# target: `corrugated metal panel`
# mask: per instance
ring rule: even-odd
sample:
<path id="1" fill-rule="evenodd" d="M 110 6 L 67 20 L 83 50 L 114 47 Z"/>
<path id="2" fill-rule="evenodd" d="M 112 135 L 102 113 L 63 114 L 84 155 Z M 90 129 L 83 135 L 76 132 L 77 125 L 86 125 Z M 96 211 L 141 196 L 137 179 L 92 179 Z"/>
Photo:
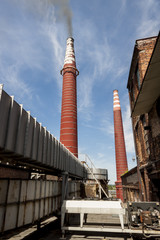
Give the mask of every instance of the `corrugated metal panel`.
<path id="1" fill-rule="evenodd" d="M 54 163 L 53 167 L 56 168 L 57 168 L 57 164 L 58 152 L 58 142 L 56 138 L 55 141 L 55 145 L 54 158 Z"/>
<path id="2" fill-rule="evenodd" d="M 47 150 L 46 159 L 47 160 L 46 163 L 47 166 L 51 166 L 51 147 L 52 143 L 51 138 L 52 137 L 50 133 L 48 132 L 47 131 L 48 138 L 47 136 L 48 140 Z"/>
<path id="3" fill-rule="evenodd" d="M 62 145 L 63 144 L 59 143 L 59 155 L 58 168 L 61 169 L 62 169 Z"/>
<path id="4" fill-rule="evenodd" d="M 51 161 L 50 166 L 54 167 L 55 158 L 54 154 L 55 156 L 55 137 L 54 139 L 53 135 L 51 135 Z"/>
<path id="5" fill-rule="evenodd" d="M 24 151 L 24 157 L 28 158 L 32 158 L 32 149 L 33 139 L 34 133 L 35 127 L 34 129 L 35 123 L 35 119 L 32 119 L 34 118 L 30 116 L 30 112 L 28 112 L 28 118 L 26 130 L 25 136 Z"/>
<path id="6" fill-rule="evenodd" d="M 15 152 L 15 146 L 17 135 L 18 126 L 19 122 L 20 110 L 20 105 L 14 101 L 12 101 L 10 113 L 9 118 L 9 123 L 7 129 L 7 137 L 5 147 L 6 149 L 12 152 Z"/>
<path id="7" fill-rule="evenodd" d="M 21 203 L 23 204 L 20 204 L 19 208 L 19 212 L 18 217 L 17 227 L 20 227 L 24 225 L 24 216 L 25 208 L 25 204 Z M 5 229 L 4 230 L 5 232 Z"/>
<path id="8" fill-rule="evenodd" d="M 40 124 L 40 129 L 38 143 L 38 154 L 37 161 L 42 164 L 43 158 L 42 159 L 43 155 L 43 147 L 44 135 L 45 131 L 44 126 L 43 128 Z"/>
<path id="9" fill-rule="evenodd" d="M 41 126 L 36 120 L 35 118 L 34 120 L 34 128 L 33 137 L 32 152 L 31 158 L 34 160 L 36 160 L 38 156 L 38 143 L 40 132 L 40 126 Z M 28 141 L 31 141 L 31 139 L 28 139 Z"/>
<path id="10" fill-rule="evenodd" d="M 7 231 L 27 224 L 31 224 L 41 218 L 48 216 L 52 213 L 60 209 L 61 203 L 62 182 L 53 181 L 33 180 L 0 180 L 0 197 L 1 195 L 0 202 L 0 232 Z M 69 196 L 77 196 L 80 190 L 80 183 L 69 182 Z M 74 192 L 77 191 L 77 193 Z"/>
<path id="11" fill-rule="evenodd" d="M 67 148 L 67 152 L 66 165 L 66 171 L 69 172 L 70 166 L 70 162 L 69 159 L 70 161 L 69 156 L 69 152 Z"/>
<path id="12" fill-rule="evenodd" d="M 65 153 L 64 146 L 65 145 L 61 144 L 62 145 L 61 156 L 61 166 L 63 172 L 65 170 L 64 167 Z"/>
<path id="13" fill-rule="evenodd" d="M 27 128 L 28 116 L 27 112 L 21 107 L 23 106 L 20 106 L 20 112 L 19 123 L 17 132 L 16 147 L 15 149 L 16 153 L 21 154 L 19 155 L 24 155 L 25 138 L 26 128 Z"/>
<path id="14" fill-rule="evenodd" d="M 0 137 L 0 148 L 4 148 L 5 144 L 6 134 L 7 134 L 8 122 L 10 109 L 11 103 L 11 97 L 9 97 L 9 96 L 6 92 L 2 91 L 2 85 L 0 85 L 0 134 L 1 132 Z"/>
<path id="15" fill-rule="evenodd" d="M 63 163 L 63 167 L 64 171 L 67 171 L 67 165 L 66 167 L 67 157 L 67 150 L 64 146 L 64 150 L 63 148 L 64 152 Z"/>
<path id="16" fill-rule="evenodd" d="M 58 168 L 59 170 L 60 166 L 60 143 L 61 142 L 57 141 L 57 153 L 56 164 L 56 168 Z"/>
<path id="17" fill-rule="evenodd" d="M 42 142 L 42 162 L 45 166 L 46 165 L 47 157 L 47 146 L 48 142 L 47 135 L 46 127 L 44 127 L 43 144 Z"/>

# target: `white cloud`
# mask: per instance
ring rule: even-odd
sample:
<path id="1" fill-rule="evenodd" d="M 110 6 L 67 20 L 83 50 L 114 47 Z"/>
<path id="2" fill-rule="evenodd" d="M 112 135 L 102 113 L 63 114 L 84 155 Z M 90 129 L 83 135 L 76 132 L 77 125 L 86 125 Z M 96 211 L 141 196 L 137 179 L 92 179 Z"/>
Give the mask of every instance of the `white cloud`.
<path id="1" fill-rule="evenodd" d="M 104 82 L 104 89 L 107 85 L 112 84 L 119 78 L 123 76 L 128 70 L 126 66 L 124 66 L 124 62 L 120 61 L 120 57 L 118 52 L 114 50 L 114 44 L 108 40 L 107 35 L 109 36 L 107 31 L 102 33 L 101 36 L 97 34 L 98 30 L 94 24 L 90 20 L 86 20 L 84 25 L 82 22 L 77 24 L 81 25 L 76 27 L 79 29 L 77 43 L 78 41 L 78 45 L 76 45 L 75 52 L 77 59 L 78 66 L 82 66 L 80 67 L 83 68 L 83 75 L 81 75 L 81 70 L 79 67 L 80 75 L 80 80 L 78 83 L 78 91 L 79 111 L 83 116 L 84 121 L 90 121 L 92 118 L 92 113 L 95 107 L 94 100 L 93 91 L 96 85 L 102 86 Z M 121 10 L 125 8 L 125 0 Z M 80 26 L 83 24 L 83 28 Z"/>
<path id="2" fill-rule="evenodd" d="M 115 79 L 119 78 L 128 71 L 128 67 L 126 66 L 120 66 L 116 69 L 117 71 L 115 74 Z"/>
<path id="3" fill-rule="evenodd" d="M 20 99 L 25 96 L 27 96 L 30 100 L 32 97 L 32 88 L 19 77 L 19 68 L 21 67 L 15 64 L 14 64 L 10 66 L 2 65 L 4 64 L 0 63 L 0 81 L 8 86 L 8 89 L 14 93 L 17 93 L 18 91 L 19 99 Z"/>
<path id="4" fill-rule="evenodd" d="M 126 148 L 127 153 L 131 153 L 134 154 L 135 150 L 134 151 L 134 146 L 133 135 L 132 128 L 130 114 L 131 116 L 130 111 L 130 107 L 131 106 L 127 105 L 123 115 L 124 120 L 123 121 L 124 133 Z"/>
<path id="5" fill-rule="evenodd" d="M 141 1 L 138 1 L 138 5 L 141 11 L 141 17 L 139 20 L 139 25 L 137 29 L 137 33 L 139 38 L 144 37 L 142 38 L 147 37 L 157 35 L 160 28 L 160 16 L 159 12 L 160 6 L 160 2 L 157 0 L 145 0 Z"/>
<path id="6" fill-rule="evenodd" d="M 100 128 L 99 129 L 104 133 L 107 135 L 109 135 L 113 137 L 114 137 L 114 126 L 111 120 L 108 116 L 109 116 L 109 114 L 105 114 L 105 116 L 104 118 L 103 116 L 100 124 Z M 113 115 L 112 116 L 113 118 Z"/>
<path id="7" fill-rule="evenodd" d="M 10 18 L 6 13 L 0 16 L 0 60 L 0 82 L 5 84 L 6 90 L 17 95 L 20 100 L 22 97 L 31 98 L 34 91 L 34 81 L 30 85 L 25 78 L 27 72 L 31 77 L 33 73 L 33 81 L 37 80 L 35 74 L 40 74 L 44 73 L 47 77 L 42 81 L 48 81 L 53 78 L 49 77 L 53 75 L 60 90 L 62 81 L 59 81 L 60 76 L 59 71 L 63 63 L 63 49 L 61 43 L 65 36 L 61 33 L 61 39 L 59 39 L 55 17 L 54 6 L 48 8 L 46 1 L 39 1 L 37 5 L 37 1 L 33 1 L 32 5 L 27 4 L 32 1 L 23 0 L 21 2 L 14 0 L 13 3 L 16 14 L 15 18 L 12 22 Z M 43 9 L 43 15 L 41 18 L 39 12 Z M 28 81 L 32 81 L 29 77 Z M 30 18 L 27 16 L 30 15 Z"/>
<path id="8" fill-rule="evenodd" d="M 84 119 L 88 121 L 91 119 L 91 111 L 88 111 L 89 108 L 91 110 L 93 106 L 92 95 L 92 91 L 93 85 L 92 78 L 87 75 L 84 78 L 83 76 L 80 80 L 82 82 L 77 84 L 79 84 L 78 93 L 78 112 L 83 114 L 85 117 Z M 78 80 L 80 79 L 76 79 Z"/>
<path id="9" fill-rule="evenodd" d="M 43 27 L 44 32 L 45 32 L 47 37 L 51 44 L 52 45 L 49 45 L 52 52 L 51 54 L 52 66 L 53 70 L 54 68 L 53 74 L 57 84 L 59 88 L 59 93 L 61 96 L 62 82 L 63 81 L 59 81 L 63 79 L 60 76 L 60 69 L 62 69 L 63 65 L 64 55 L 65 53 L 64 48 L 66 47 L 66 43 L 64 40 L 65 38 L 64 33 L 61 33 L 61 37 L 58 33 L 58 29 L 54 13 L 54 8 L 53 11 L 47 16 L 46 17 L 46 21 Z M 51 17 L 50 15 L 51 13 Z M 51 20 L 52 18 L 52 22 Z"/>
<path id="10" fill-rule="evenodd" d="M 109 116 L 109 114 L 103 113 L 99 113 L 99 115 L 98 116 L 94 116 L 94 122 L 93 124 L 87 123 L 83 123 L 83 126 L 87 128 L 90 128 L 96 130 L 101 131 L 104 135 L 114 137 L 114 126 L 111 120 L 108 116 Z M 95 126 L 95 120 L 97 124 Z M 88 119 L 88 121 L 90 120 L 92 119 Z"/>
<path id="11" fill-rule="evenodd" d="M 84 57 L 86 65 L 83 68 L 83 75 L 81 75 L 81 70 L 80 73 L 81 78 L 78 84 L 78 90 L 79 112 L 84 114 L 84 121 L 90 121 L 91 117 L 94 106 L 94 102 L 93 91 L 94 86 L 100 82 L 106 81 L 106 77 L 110 72 L 115 71 L 115 66 L 116 64 L 114 60 L 114 56 L 111 48 L 105 36 L 100 41 L 96 33 L 96 31 L 90 22 L 86 25 L 88 26 L 84 26 L 82 36 L 80 37 L 78 49 L 78 55 L 79 53 L 78 60 L 79 65 L 84 66 Z M 88 27 L 93 30 L 88 31 Z M 123 72 L 119 72 L 120 75 Z M 107 80 L 111 82 L 113 80 Z"/>
<path id="12" fill-rule="evenodd" d="M 92 41 L 93 45 L 88 48 L 88 50 L 87 54 L 90 59 L 90 63 L 93 64 L 94 72 L 94 76 L 98 82 L 99 81 L 100 81 L 104 78 L 102 78 L 107 72 L 111 71 L 114 63 L 113 61 L 113 57 L 111 49 L 108 42 L 106 38 L 103 38 L 102 42 L 100 42 L 94 35 L 93 40 L 94 38 L 96 42 L 93 43 L 93 41 Z"/>

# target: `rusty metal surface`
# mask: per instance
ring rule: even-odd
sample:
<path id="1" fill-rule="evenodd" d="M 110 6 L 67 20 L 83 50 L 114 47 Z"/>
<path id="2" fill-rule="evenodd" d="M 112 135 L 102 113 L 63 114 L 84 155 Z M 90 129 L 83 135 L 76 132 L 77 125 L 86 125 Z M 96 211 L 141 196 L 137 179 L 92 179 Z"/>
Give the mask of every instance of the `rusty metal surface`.
<path id="1" fill-rule="evenodd" d="M 56 211 L 60 210 L 61 204 L 61 198 L 62 184 L 60 181 L 36 180 L 12 180 L 6 179 L 8 180 L 0 180 L 0 232 L 4 232 L 8 230 L 14 229 L 28 224 L 32 224 L 39 221 L 45 217 L 49 217 Z M 73 196 L 78 197 L 80 192 L 80 182 L 69 181 L 69 197 Z"/>
<path id="2" fill-rule="evenodd" d="M 104 180 L 108 181 L 108 170 L 106 169 L 95 168 L 91 168 L 91 170 L 94 175 L 97 179 L 98 180 Z M 88 179 L 94 179 L 92 174 L 89 174 L 88 177 Z"/>

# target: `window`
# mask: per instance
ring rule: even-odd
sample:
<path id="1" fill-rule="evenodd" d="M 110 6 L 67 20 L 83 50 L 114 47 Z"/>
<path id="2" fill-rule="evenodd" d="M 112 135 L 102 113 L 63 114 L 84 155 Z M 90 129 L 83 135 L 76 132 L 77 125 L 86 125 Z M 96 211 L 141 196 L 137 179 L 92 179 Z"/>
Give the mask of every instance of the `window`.
<path id="1" fill-rule="evenodd" d="M 136 71 L 136 76 L 137 80 L 138 88 L 139 90 L 141 85 L 140 82 L 140 77 L 138 65 L 137 64 Z"/>
<path id="2" fill-rule="evenodd" d="M 132 82 L 130 86 L 130 91 L 129 89 L 130 93 L 131 100 L 134 104 L 135 102 L 135 95 L 133 87 L 133 79 L 132 77 Z"/>
<path id="3" fill-rule="evenodd" d="M 144 132 L 144 139 L 146 151 L 149 157 L 150 153 L 149 138 L 148 133 L 149 135 L 148 130 L 145 130 L 144 126 L 145 128 L 147 124 L 146 123 L 145 116 L 143 115 L 142 114 L 141 118 L 143 126 Z"/>
<path id="4" fill-rule="evenodd" d="M 133 102 L 135 102 L 135 94 L 133 88 L 132 90 L 132 94 Z"/>

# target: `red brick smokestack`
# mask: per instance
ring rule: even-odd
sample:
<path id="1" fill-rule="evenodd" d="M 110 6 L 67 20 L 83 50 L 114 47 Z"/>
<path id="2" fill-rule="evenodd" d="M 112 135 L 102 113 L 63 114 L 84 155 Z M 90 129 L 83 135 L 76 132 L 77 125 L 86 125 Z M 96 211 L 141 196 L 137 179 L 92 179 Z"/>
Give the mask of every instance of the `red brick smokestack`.
<path id="1" fill-rule="evenodd" d="M 122 186 L 121 175 L 125 173 L 128 169 L 127 158 L 126 153 L 124 136 L 122 120 L 121 110 L 119 98 L 118 94 L 118 90 L 114 90 L 113 93 L 113 102 L 114 120 L 114 125 L 115 143 L 115 147 L 116 163 L 117 181 L 115 182 L 116 186 L 116 192 L 117 198 L 121 199 L 123 202 L 123 195 Z"/>
<path id="2" fill-rule="evenodd" d="M 77 69 L 76 68 L 76 63 L 74 51 L 74 39 L 70 37 L 70 38 L 67 39 L 66 56 L 65 54 L 64 66 L 61 72 L 63 79 L 62 99 L 61 118 L 60 139 L 61 143 L 63 143 L 77 158 L 78 156 L 78 144 L 77 123 L 77 101 L 76 82 L 76 78 L 79 73 Z"/>

